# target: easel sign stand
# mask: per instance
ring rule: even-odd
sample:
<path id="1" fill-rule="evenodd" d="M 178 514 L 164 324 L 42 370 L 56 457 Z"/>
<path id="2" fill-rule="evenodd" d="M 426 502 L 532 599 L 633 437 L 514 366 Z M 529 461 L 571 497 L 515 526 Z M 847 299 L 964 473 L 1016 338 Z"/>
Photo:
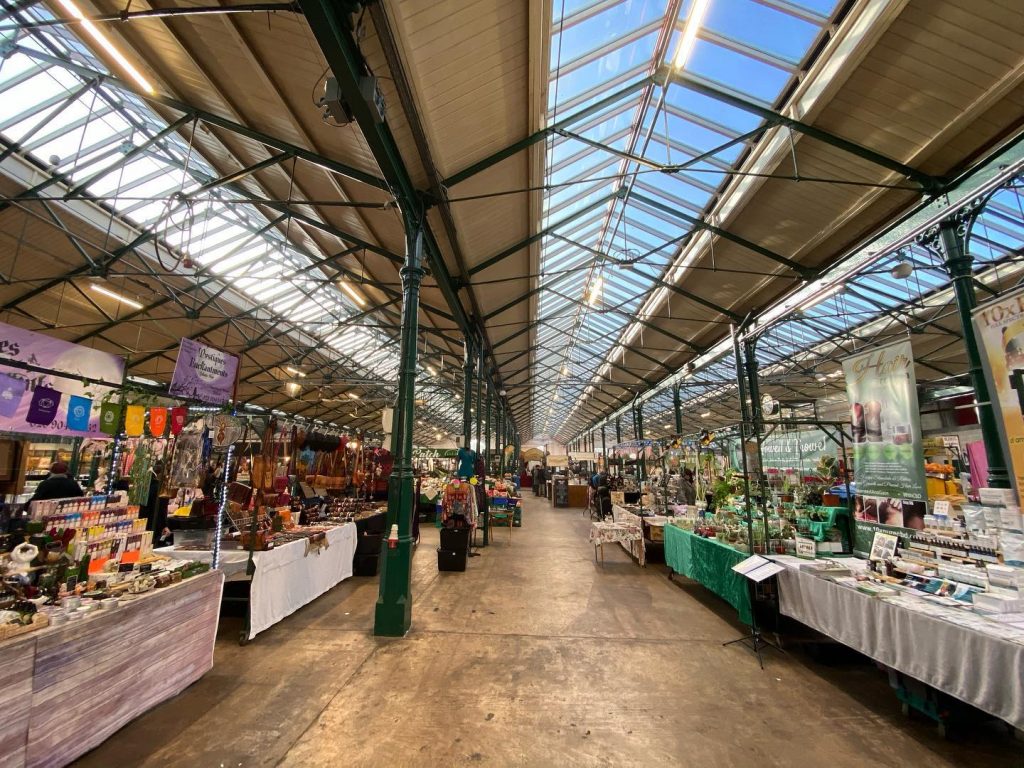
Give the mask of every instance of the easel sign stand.
<path id="1" fill-rule="evenodd" d="M 784 570 L 784 566 L 767 559 L 759 555 L 754 555 L 733 566 L 732 570 L 742 575 L 747 579 L 751 590 L 755 584 L 759 583 Z M 764 667 L 761 649 L 767 647 L 772 647 L 781 652 L 782 649 L 764 638 L 757 624 L 756 613 L 752 609 L 751 616 L 750 635 L 742 637 L 723 643 L 723 647 L 734 644 L 742 644 L 752 649 L 756 655 L 763 671 Z M 752 608 L 755 602 L 752 597 L 751 602 Z"/>

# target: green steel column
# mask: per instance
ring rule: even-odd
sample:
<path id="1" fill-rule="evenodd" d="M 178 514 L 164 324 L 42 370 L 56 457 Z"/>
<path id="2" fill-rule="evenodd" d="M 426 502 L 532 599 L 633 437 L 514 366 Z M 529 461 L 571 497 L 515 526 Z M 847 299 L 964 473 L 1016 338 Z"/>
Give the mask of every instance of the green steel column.
<path id="1" fill-rule="evenodd" d="M 425 272 L 422 266 L 423 234 L 421 221 L 415 221 L 405 212 L 407 248 L 405 263 L 401 271 L 403 294 L 401 345 L 397 398 L 395 403 L 391 451 L 394 456 L 394 468 L 390 477 L 387 516 L 387 532 L 393 524 L 398 526 L 398 544 L 394 549 L 384 544 L 378 599 L 375 609 L 374 634 L 378 636 L 404 636 L 411 626 L 411 564 L 413 543 L 412 530 L 412 515 L 415 509 L 412 446 L 415 404 L 415 387 L 420 283 Z"/>
<path id="2" fill-rule="evenodd" d="M 682 406 L 680 388 L 678 385 L 673 388 L 673 401 L 675 421 L 675 429 L 677 435 L 681 435 L 683 429 Z"/>
<path id="3" fill-rule="evenodd" d="M 621 444 L 622 442 L 621 417 L 616 417 L 615 423 L 616 445 Z M 624 461 L 620 452 L 619 461 L 619 476 L 621 477 L 624 472 Z"/>
<path id="4" fill-rule="evenodd" d="M 463 399 L 463 433 L 464 445 L 468 450 L 472 437 L 472 390 L 473 368 L 473 351 L 472 346 L 467 339 L 464 348 L 464 359 L 463 370 L 464 376 Z"/>
<path id="5" fill-rule="evenodd" d="M 972 257 L 966 248 L 966 236 L 969 226 L 963 217 L 955 216 L 943 220 L 939 226 L 939 241 L 945 260 L 945 267 L 953 284 L 968 362 L 969 375 L 975 395 L 988 466 L 988 486 L 995 488 L 1011 488 L 1010 479 L 987 383 L 984 376 L 977 342 L 972 321 L 971 314 L 977 303 L 973 282 Z"/>
<path id="6" fill-rule="evenodd" d="M 644 431 L 642 407 L 642 402 L 637 402 L 635 408 L 635 414 L 634 418 L 635 430 L 638 440 L 644 440 Z M 642 482 L 647 479 L 646 462 L 642 460 L 643 454 L 642 448 L 637 451 L 638 461 L 638 479 Z"/>
<path id="7" fill-rule="evenodd" d="M 499 402 L 497 412 L 494 416 L 498 423 L 498 427 L 495 431 L 495 445 L 498 450 L 498 472 L 497 477 L 505 477 L 505 452 L 502 450 L 505 444 L 504 434 L 505 424 L 505 415 L 503 411 L 501 402 Z"/>
<path id="8" fill-rule="evenodd" d="M 605 438 L 607 424 L 603 424 L 601 428 L 601 434 L 602 456 L 601 469 L 606 472 L 608 471 L 607 464 L 607 457 L 606 436 Z"/>
<path id="9" fill-rule="evenodd" d="M 763 465 L 763 448 L 762 444 L 763 426 L 763 415 L 760 402 L 760 396 L 758 376 L 758 365 L 756 355 L 756 339 L 749 338 L 744 341 L 744 360 L 750 404 L 751 424 L 755 439 L 757 462 L 757 485 L 761 503 L 762 520 L 764 531 L 765 549 L 767 553 L 769 525 L 768 519 L 766 474 Z M 851 510 L 853 500 L 849 500 Z"/>
<path id="10" fill-rule="evenodd" d="M 475 406 L 476 420 L 476 445 L 475 450 L 477 454 L 482 456 L 482 425 L 484 416 L 483 405 L 482 389 L 484 381 L 484 358 L 483 345 L 481 344 L 478 350 Z"/>
<path id="11" fill-rule="evenodd" d="M 491 384 L 488 379 L 486 391 L 486 420 L 485 443 L 485 451 L 484 455 L 485 459 L 486 472 L 487 476 L 492 474 L 491 458 L 491 436 L 493 424 L 493 416 L 492 411 L 493 397 Z"/>

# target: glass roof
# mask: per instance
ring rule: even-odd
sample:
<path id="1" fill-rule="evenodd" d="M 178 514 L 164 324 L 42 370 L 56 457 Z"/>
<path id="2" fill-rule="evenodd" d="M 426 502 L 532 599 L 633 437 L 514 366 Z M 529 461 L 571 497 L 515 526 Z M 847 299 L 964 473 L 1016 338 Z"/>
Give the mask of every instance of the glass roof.
<path id="1" fill-rule="evenodd" d="M 636 376 L 615 367 L 615 354 L 643 330 L 633 318 L 665 276 L 693 228 L 691 224 L 644 201 L 640 197 L 701 219 L 757 134 L 761 118 L 656 75 L 664 65 L 673 65 L 689 25 L 696 34 L 683 67 L 687 75 L 766 107 L 773 107 L 790 87 L 830 23 L 837 0 L 685 0 L 680 4 L 663 0 L 573 1 L 554 3 L 547 122 L 558 129 L 548 141 L 540 284 L 542 288 L 536 317 L 532 432 L 565 439 L 571 436 L 569 420 L 599 381 L 636 384 Z"/>
<path id="2" fill-rule="evenodd" d="M 317 263 L 331 256 L 284 216 L 271 220 L 258 206 L 250 204 L 251 194 L 239 184 L 221 183 L 221 176 L 199 151 L 140 98 L 111 84 L 90 82 L 76 71 L 18 52 L 0 59 L 0 140 L 53 173 L 53 194 L 59 182 L 111 207 L 126 222 L 154 234 L 169 262 L 165 270 L 184 274 L 177 257 L 188 255 L 198 267 L 213 274 L 237 307 L 256 304 L 270 313 L 270 322 L 288 324 L 295 339 L 337 361 L 346 376 L 373 381 L 396 382 L 399 352 L 395 339 L 363 305 L 324 274 Z M 51 26 L 15 36 L 19 46 L 69 60 L 106 75 L 108 70 L 68 27 Z M 449 397 L 429 397 L 423 410 L 431 425 L 424 425 L 424 437 L 433 437 L 434 430 L 459 431 L 462 408 Z M 18 16 L 29 21 L 53 18 L 43 7 L 36 6 Z M 345 422 L 351 414 L 338 412 L 327 417 Z M 424 384 L 433 378 L 422 360 Z M 339 241 L 336 253 L 347 245 Z M 0 35 L 12 40 L 14 32 Z"/>
<path id="3" fill-rule="evenodd" d="M 843 282 L 843 288 L 776 321 L 761 337 L 756 348 L 761 386 L 780 388 L 797 399 L 815 399 L 827 397 L 845 388 L 840 366 L 853 345 L 888 343 L 912 335 L 948 335 L 950 343 L 961 344 L 959 319 L 950 305 L 954 298 L 947 275 L 936 254 L 918 243 L 886 254 Z M 1018 180 L 997 191 L 984 208 L 971 231 L 969 249 L 973 257 L 976 283 L 988 294 L 1015 287 L 1024 277 L 1024 186 Z M 697 371 L 684 385 L 681 398 L 685 433 L 736 422 L 737 411 L 734 356 L 730 352 Z M 645 437 L 662 437 L 675 434 L 672 388 L 665 388 L 644 404 Z M 950 379 L 941 363 L 924 356 L 916 360 L 918 366 L 931 367 L 936 380 Z M 904 261 L 914 268 L 907 278 L 895 277 L 892 271 Z M 623 417 L 623 440 L 633 438 L 632 421 L 627 412 Z M 608 445 L 613 444 L 613 429 L 608 429 Z"/>

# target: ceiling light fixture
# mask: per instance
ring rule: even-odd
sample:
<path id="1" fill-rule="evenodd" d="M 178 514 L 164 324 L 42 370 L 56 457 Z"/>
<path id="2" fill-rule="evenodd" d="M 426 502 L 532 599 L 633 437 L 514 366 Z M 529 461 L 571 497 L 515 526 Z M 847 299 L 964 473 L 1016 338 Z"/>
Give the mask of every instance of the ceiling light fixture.
<path id="1" fill-rule="evenodd" d="M 711 0 L 694 0 L 693 4 L 686 20 L 682 36 L 674 58 L 674 66 L 678 71 L 683 69 L 695 44 L 697 36 Z"/>
<path id="2" fill-rule="evenodd" d="M 285 366 L 285 369 L 290 375 L 302 378 L 306 377 L 307 374 L 300 370 L 290 366 Z"/>
<path id="3" fill-rule="evenodd" d="M 144 305 L 138 302 L 97 284 L 92 284 L 92 289 L 96 292 L 127 305 L 135 309 L 140 310 L 144 309 Z"/>
<path id="4" fill-rule="evenodd" d="M 141 73 L 113 44 L 107 36 L 94 25 L 91 21 L 87 20 L 82 12 L 72 0 L 58 0 L 59 4 L 73 17 L 81 21 L 82 26 L 86 31 L 103 49 L 145 92 L 153 95 L 156 91 L 152 85 Z"/>
<path id="5" fill-rule="evenodd" d="M 426 369 L 429 373 L 432 376 L 436 376 L 436 371 L 430 364 L 426 365 Z"/>
<path id="6" fill-rule="evenodd" d="M 600 299 L 603 286 L 603 280 L 599 275 L 592 284 L 588 292 L 587 302 L 589 306 L 595 306 Z"/>
<path id="7" fill-rule="evenodd" d="M 348 392 L 348 397 L 354 400 L 356 400 L 360 399 L 360 395 L 358 393 L 352 392 Z"/>
<path id="8" fill-rule="evenodd" d="M 351 285 L 343 277 L 337 281 L 339 286 L 352 300 L 358 307 L 365 307 L 367 302 L 365 298 Z"/>
<path id="9" fill-rule="evenodd" d="M 700 414 L 701 419 L 705 418 L 709 418 L 711 416 L 711 412 L 707 411 Z"/>

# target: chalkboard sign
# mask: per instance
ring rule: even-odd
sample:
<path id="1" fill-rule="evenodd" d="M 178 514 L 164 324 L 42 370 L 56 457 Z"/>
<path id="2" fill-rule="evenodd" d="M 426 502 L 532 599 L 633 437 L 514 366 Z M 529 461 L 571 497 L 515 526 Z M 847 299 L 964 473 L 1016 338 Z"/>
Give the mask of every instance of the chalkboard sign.
<path id="1" fill-rule="evenodd" d="M 569 507 L 568 479 L 564 478 L 556 478 L 553 483 L 553 505 L 556 507 Z"/>

